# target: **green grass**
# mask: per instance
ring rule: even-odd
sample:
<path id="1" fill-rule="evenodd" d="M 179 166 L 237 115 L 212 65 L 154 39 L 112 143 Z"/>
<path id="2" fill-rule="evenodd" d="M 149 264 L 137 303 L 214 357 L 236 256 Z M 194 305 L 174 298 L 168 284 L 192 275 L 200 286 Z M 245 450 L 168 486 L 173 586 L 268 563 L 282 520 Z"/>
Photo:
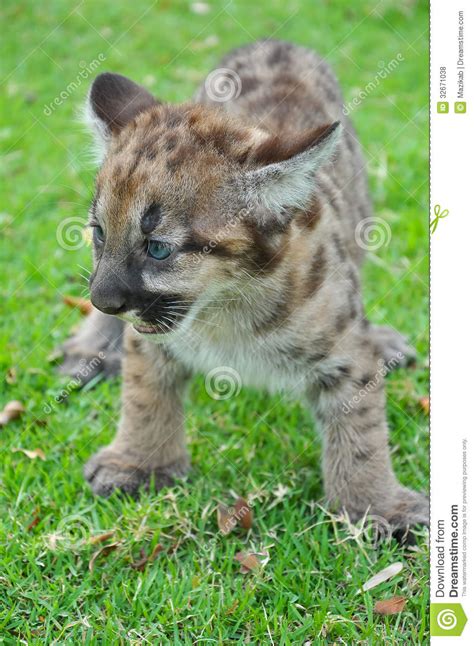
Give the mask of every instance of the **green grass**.
<path id="1" fill-rule="evenodd" d="M 113 435 L 119 407 L 120 382 L 101 382 L 95 389 L 74 393 L 63 403 L 46 408 L 68 381 L 58 377 L 47 357 L 81 318 L 62 304 L 62 295 L 83 293 L 78 264 L 90 266 L 89 250 L 67 251 L 56 243 L 57 226 L 67 217 L 85 218 L 93 184 L 87 138 L 74 118 L 90 83 L 86 80 L 47 117 L 44 110 L 99 53 L 106 59 L 100 69 L 118 71 L 148 85 L 154 93 L 170 101 L 185 100 L 228 48 L 271 34 L 316 48 L 334 65 L 347 99 L 354 97 L 399 51 L 405 60 L 360 105 L 352 115 L 367 155 L 376 213 L 390 224 L 392 240 L 366 262 L 364 296 L 370 320 L 389 323 L 406 333 L 419 351 L 418 367 L 388 377 L 388 409 L 394 465 L 402 482 L 415 488 L 427 489 L 428 465 L 427 420 L 419 410 L 416 399 L 427 392 L 428 250 L 427 225 L 428 185 L 428 5 L 407 0 L 323 1 L 232 2 L 228 6 L 211 4 L 207 16 L 191 13 L 188 2 L 148 1 L 72 4 L 63 0 L 44 3 L 3 2 L 2 112 L 8 119 L 0 130 L 3 158 L 1 278 L 1 371 L 16 370 L 16 379 L 2 379 L 0 405 L 17 398 L 28 407 L 24 416 L 0 430 L 2 473 L 0 487 L 0 640 L 7 644 L 75 643 L 219 643 L 332 644 L 427 643 L 428 549 L 422 537 L 416 551 L 403 551 L 392 542 L 376 550 L 352 538 L 346 522 L 331 518 L 317 506 L 323 495 L 319 463 L 320 447 L 309 416 L 298 404 L 246 390 L 229 401 L 216 402 L 207 396 L 202 379 L 195 378 L 188 407 L 187 428 L 194 469 L 189 481 L 157 495 L 143 495 L 139 501 L 94 498 L 80 474 L 85 460 Z M 218 501 L 231 502 L 233 492 L 254 498 L 255 522 L 249 534 L 218 535 L 215 510 Z M 269 561 L 259 574 L 241 575 L 234 554 L 245 549 L 269 552 Z M 399 559 L 405 567 L 396 578 L 363 595 L 357 590 L 374 572 Z M 385 619 L 373 613 L 374 601 L 397 594 L 408 598 L 405 612 Z M 87 564 L 100 545 L 89 545 L 89 536 L 113 530 L 116 549 L 97 561 L 91 573 Z M 130 566 L 144 548 L 147 553 L 159 542 L 166 548 L 142 573 Z M 12 448 L 43 449 L 47 460 L 32 460 Z M 276 494 L 286 486 L 282 500 Z"/>

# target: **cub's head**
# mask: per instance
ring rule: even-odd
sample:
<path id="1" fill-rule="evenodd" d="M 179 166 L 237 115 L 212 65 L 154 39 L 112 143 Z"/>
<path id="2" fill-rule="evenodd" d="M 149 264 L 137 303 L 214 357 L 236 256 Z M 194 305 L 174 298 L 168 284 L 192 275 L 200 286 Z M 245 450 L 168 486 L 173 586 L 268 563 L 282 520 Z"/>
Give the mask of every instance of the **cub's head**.
<path id="1" fill-rule="evenodd" d="M 90 224 L 93 230 L 94 269 L 90 282 L 92 304 L 103 312 L 129 318 L 139 333 L 165 335 L 186 324 L 203 304 L 225 302 L 225 297 L 239 294 L 252 276 L 264 277 L 276 264 L 293 215 L 310 203 L 314 189 L 314 172 L 332 153 L 339 131 L 337 123 L 303 133 L 289 140 L 263 131 L 257 127 L 231 120 L 224 111 L 196 104 L 173 106 L 161 103 L 140 86 L 120 75 L 105 73 L 96 78 L 90 90 L 87 106 L 87 118 L 93 128 L 102 163 L 97 177 L 96 192 L 90 211 Z"/>

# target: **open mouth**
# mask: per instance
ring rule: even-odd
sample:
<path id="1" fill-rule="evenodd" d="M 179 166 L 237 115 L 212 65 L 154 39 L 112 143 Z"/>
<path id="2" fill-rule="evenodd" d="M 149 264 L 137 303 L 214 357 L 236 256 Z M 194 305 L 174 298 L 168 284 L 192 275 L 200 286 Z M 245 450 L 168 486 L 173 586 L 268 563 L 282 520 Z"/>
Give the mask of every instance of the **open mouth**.
<path id="1" fill-rule="evenodd" d="M 136 331 L 142 334 L 164 334 L 170 330 L 167 330 L 162 326 L 158 324 L 154 325 L 148 323 L 146 324 L 142 323 L 138 324 L 139 323 L 133 323 L 133 326 Z"/>
<path id="2" fill-rule="evenodd" d="M 184 319 L 188 308 L 179 305 L 178 297 L 164 297 L 158 298 L 150 304 L 147 302 L 142 302 L 139 307 L 132 308 L 125 314 L 121 316 L 132 324 L 133 328 L 139 333 L 145 335 L 153 335 L 161 337 L 168 336 L 176 331 L 181 319 Z"/>

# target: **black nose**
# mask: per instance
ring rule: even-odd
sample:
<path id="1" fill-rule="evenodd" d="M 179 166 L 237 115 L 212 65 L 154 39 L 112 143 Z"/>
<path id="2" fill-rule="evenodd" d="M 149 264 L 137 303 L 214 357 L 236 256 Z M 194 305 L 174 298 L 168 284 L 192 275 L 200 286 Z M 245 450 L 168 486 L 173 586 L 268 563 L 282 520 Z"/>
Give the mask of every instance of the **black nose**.
<path id="1" fill-rule="evenodd" d="M 116 305 L 105 305 L 102 303 L 98 303 L 93 299 L 91 299 L 93 306 L 98 309 L 104 313 L 111 315 L 116 315 L 125 311 L 126 309 L 125 303 L 120 304 Z"/>
<path id="2" fill-rule="evenodd" d="M 95 279 L 90 286 L 91 292 L 91 301 L 94 307 L 107 314 L 116 315 L 127 310 L 125 293 L 120 288 L 116 281 L 102 277 L 99 279 Z"/>

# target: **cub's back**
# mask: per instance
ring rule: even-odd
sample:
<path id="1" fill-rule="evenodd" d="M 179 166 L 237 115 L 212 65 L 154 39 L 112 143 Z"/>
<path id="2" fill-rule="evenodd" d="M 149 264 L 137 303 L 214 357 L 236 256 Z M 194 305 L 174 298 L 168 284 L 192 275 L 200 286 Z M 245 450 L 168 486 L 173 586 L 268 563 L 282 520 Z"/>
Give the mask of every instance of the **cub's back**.
<path id="1" fill-rule="evenodd" d="M 195 97 L 198 102 L 219 107 L 248 124 L 253 124 L 273 134 L 283 135 L 290 139 L 297 132 L 339 121 L 343 124 L 343 132 L 334 161 L 319 172 L 317 178 L 318 192 L 323 195 L 339 220 L 347 248 L 355 261 L 359 263 L 363 256 L 363 250 L 355 244 L 354 229 L 360 220 L 370 217 L 372 211 L 367 185 L 367 179 L 360 147 L 351 122 L 343 112 L 343 100 L 339 85 L 328 63 L 311 50 L 285 41 L 268 40 L 259 41 L 232 51 L 223 58 L 216 70 L 209 75 Z"/>

